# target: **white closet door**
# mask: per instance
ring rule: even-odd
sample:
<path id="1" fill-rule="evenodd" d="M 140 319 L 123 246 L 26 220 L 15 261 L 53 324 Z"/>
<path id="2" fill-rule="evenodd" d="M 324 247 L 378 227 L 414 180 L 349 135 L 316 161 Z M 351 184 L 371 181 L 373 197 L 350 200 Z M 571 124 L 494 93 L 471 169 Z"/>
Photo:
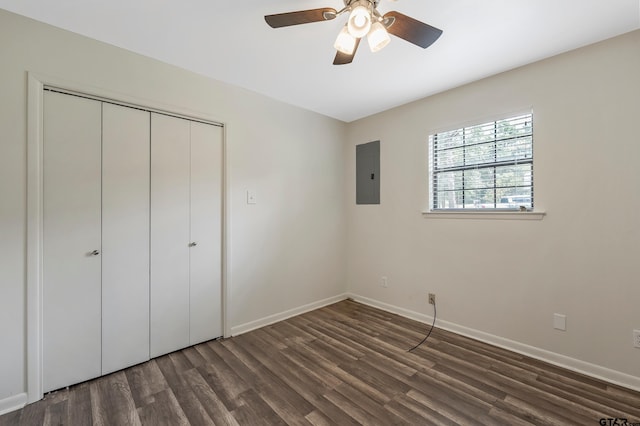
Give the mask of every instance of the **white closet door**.
<path id="1" fill-rule="evenodd" d="M 101 372 L 101 183 L 100 161 L 101 155 L 101 102 L 58 93 L 44 92 L 44 167 L 43 302 L 43 387 L 46 392 L 99 376 Z"/>
<path id="2" fill-rule="evenodd" d="M 151 126 L 151 296 L 150 356 L 154 357 L 189 346 L 189 229 L 190 155 L 189 151 L 190 129 L 189 121 L 163 115 L 151 113 Z"/>
<path id="3" fill-rule="evenodd" d="M 103 108 L 102 187 L 102 374 L 107 374 L 149 359 L 149 209 L 150 165 L 150 112 L 104 103 Z"/>
<path id="4" fill-rule="evenodd" d="M 221 289 L 222 192 L 222 145 L 223 131 L 221 127 L 201 123 L 191 122 L 191 234 L 192 246 L 190 250 L 190 341 L 191 345 L 222 336 Z"/>

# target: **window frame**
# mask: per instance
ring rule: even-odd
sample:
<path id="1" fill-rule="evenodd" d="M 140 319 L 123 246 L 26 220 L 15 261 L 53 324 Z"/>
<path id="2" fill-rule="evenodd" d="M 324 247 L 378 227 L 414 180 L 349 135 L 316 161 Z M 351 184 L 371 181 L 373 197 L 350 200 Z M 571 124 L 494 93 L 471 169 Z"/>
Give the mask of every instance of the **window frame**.
<path id="1" fill-rule="evenodd" d="M 527 215 L 536 216 L 531 218 L 541 218 L 545 213 L 536 210 L 534 200 L 534 116 L 533 109 L 520 109 L 515 112 L 498 114 L 462 124 L 447 126 L 436 131 L 431 131 L 427 141 L 428 149 L 428 208 L 422 213 L 432 216 L 443 217 L 450 216 L 463 217 L 475 214 L 483 216 L 500 217 L 507 217 L 515 213 L 520 216 Z M 463 196 L 462 207 L 446 208 L 437 208 L 436 189 L 437 175 L 448 172 L 462 171 L 463 175 L 465 171 L 489 170 L 493 169 L 493 179 L 491 187 L 471 188 L 465 188 L 464 183 L 462 187 L 450 191 L 462 191 Z M 521 166 L 529 163 L 530 185 L 499 186 L 496 171 L 497 167 Z M 500 198 L 505 196 L 498 196 L 497 189 L 524 188 L 531 193 L 531 203 L 525 210 L 517 206 L 511 207 L 498 207 Z M 524 137 L 530 137 L 530 150 L 526 152 L 528 156 L 502 160 L 498 160 L 498 143 Z M 498 138 L 498 132 L 499 122 L 523 119 L 531 123 L 531 129 L 529 133 L 505 138 Z M 493 207 L 486 207 L 486 203 L 478 207 L 464 207 L 469 204 L 464 202 L 465 192 L 472 190 L 493 190 Z M 466 164 L 466 147 L 493 145 L 493 155 L 494 161 L 481 161 L 476 163 Z M 463 155 L 462 164 L 456 164 L 436 170 L 435 153 L 449 151 L 461 148 Z M 449 147 L 436 150 L 438 134 L 459 131 L 462 136 L 463 143 L 456 147 Z M 486 141 L 466 143 L 465 139 L 470 131 L 493 125 L 493 139 Z"/>

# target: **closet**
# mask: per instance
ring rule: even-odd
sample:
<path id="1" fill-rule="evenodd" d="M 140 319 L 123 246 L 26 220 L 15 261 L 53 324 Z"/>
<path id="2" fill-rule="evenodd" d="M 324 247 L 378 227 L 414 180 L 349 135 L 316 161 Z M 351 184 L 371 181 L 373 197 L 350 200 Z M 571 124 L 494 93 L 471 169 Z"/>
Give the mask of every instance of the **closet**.
<path id="1" fill-rule="evenodd" d="M 44 94 L 43 125 L 43 303 L 43 388 L 46 392 L 116 371 L 177 349 L 221 336 L 222 127 L 93 99 L 46 90 Z"/>

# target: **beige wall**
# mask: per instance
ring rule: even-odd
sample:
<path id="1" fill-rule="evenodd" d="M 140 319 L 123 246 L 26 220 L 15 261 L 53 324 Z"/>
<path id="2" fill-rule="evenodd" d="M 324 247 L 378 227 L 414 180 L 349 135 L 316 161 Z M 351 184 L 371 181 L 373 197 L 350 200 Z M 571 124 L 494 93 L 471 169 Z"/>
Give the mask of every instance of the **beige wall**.
<path id="1" fill-rule="evenodd" d="M 25 392 L 25 284 L 27 77 L 27 70 L 133 97 L 217 117 L 228 124 L 228 135 L 231 218 L 230 261 L 230 326 L 237 326 L 343 293 L 345 288 L 345 207 L 343 203 L 343 144 L 345 137 L 345 123 L 281 103 L 238 88 L 223 84 L 165 64 L 0 10 L 0 401 Z M 249 207 L 245 202 L 247 189 L 256 190 L 258 203 Z"/>
<path id="2" fill-rule="evenodd" d="M 425 295 L 431 291 L 437 294 L 438 318 L 450 323 L 633 376 L 640 382 L 640 349 L 632 348 L 632 329 L 640 329 L 640 166 L 640 31 L 635 32 L 502 74 L 351 123 L 348 132 L 347 160 L 348 244 L 348 284 L 352 293 L 408 311 L 429 315 L 433 314 Z M 520 110 L 532 107 L 534 115 L 534 170 L 536 210 L 547 211 L 543 221 L 508 220 L 434 219 L 421 215 L 428 205 L 427 137 L 432 131 Z M 355 206 L 355 145 L 381 139 L 381 206 Z M 552 326 L 553 313 L 567 314 L 567 332 L 555 331 Z M 380 276 L 388 276 L 388 288 L 380 287 Z"/>

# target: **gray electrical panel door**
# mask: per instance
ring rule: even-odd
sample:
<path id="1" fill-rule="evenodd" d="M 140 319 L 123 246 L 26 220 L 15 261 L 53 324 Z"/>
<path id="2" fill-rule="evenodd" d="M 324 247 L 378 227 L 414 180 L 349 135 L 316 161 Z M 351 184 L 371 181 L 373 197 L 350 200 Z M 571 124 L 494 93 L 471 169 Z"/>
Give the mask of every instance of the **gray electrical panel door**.
<path id="1" fill-rule="evenodd" d="M 376 141 L 358 145 L 356 147 L 356 204 L 380 204 L 380 141 Z"/>

